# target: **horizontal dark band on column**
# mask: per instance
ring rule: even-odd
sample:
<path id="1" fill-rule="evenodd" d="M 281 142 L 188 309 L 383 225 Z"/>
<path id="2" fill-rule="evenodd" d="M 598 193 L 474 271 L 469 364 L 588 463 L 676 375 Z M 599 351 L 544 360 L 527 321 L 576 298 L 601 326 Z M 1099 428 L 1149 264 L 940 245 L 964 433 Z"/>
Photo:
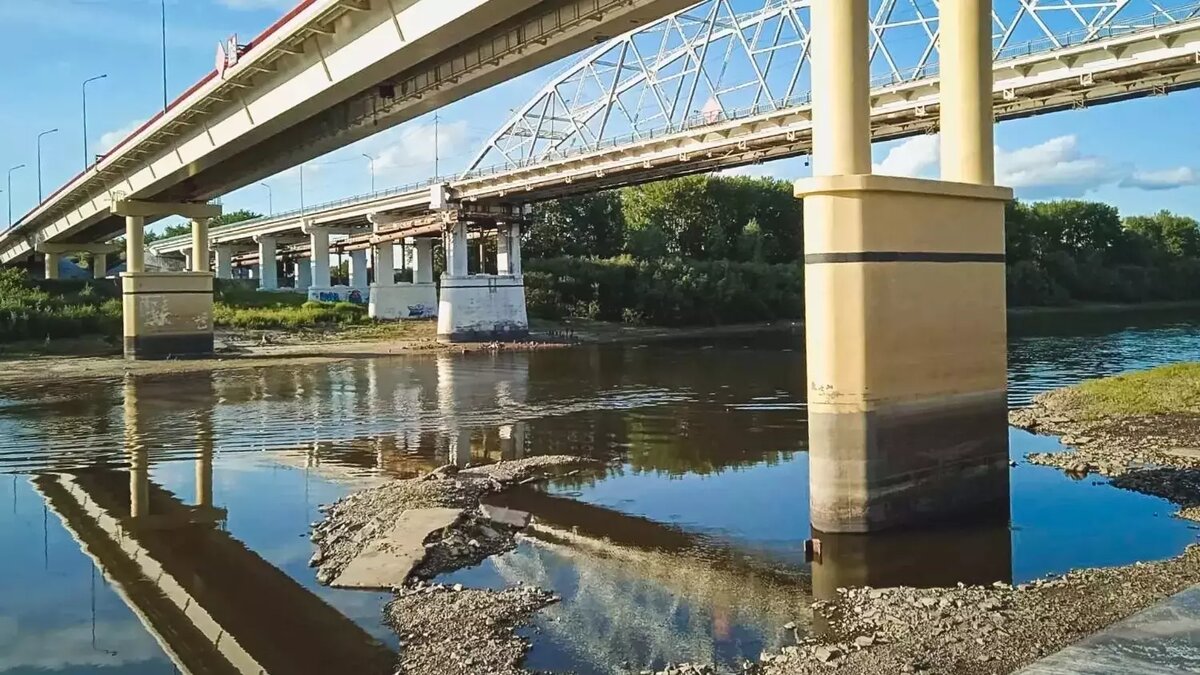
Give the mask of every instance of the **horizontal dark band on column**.
<path id="1" fill-rule="evenodd" d="M 181 290 L 143 290 L 141 291 L 124 291 L 122 295 L 175 295 L 179 294 L 202 295 L 213 295 L 213 291 L 209 290 L 205 291 Z"/>
<path id="2" fill-rule="evenodd" d="M 931 252 L 915 251 L 911 252 L 895 251 L 865 251 L 863 252 L 842 252 L 807 254 L 803 258 L 806 264 L 842 263 L 922 262 L 931 263 L 1004 263 L 1006 258 L 1004 253 Z"/>

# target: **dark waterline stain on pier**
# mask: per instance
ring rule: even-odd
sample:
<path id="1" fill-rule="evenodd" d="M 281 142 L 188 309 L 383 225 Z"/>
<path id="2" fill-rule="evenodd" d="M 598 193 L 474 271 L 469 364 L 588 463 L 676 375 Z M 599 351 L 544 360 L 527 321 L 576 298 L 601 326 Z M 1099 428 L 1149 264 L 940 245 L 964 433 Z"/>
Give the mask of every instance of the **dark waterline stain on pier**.
<path id="1" fill-rule="evenodd" d="M 139 672 L 254 664 L 275 672 L 317 672 L 331 659 L 386 673 L 398 644 L 380 617 L 384 594 L 328 590 L 313 580 L 307 531 L 320 505 L 376 480 L 417 475 L 443 462 L 480 462 L 531 454 L 570 453 L 619 458 L 601 479 L 566 476 L 546 488 L 505 494 L 508 504 L 536 514 L 537 525 L 515 551 L 446 578 L 477 585 L 538 584 L 559 592 L 565 600 L 538 617 L 529 667 L 601 673 L 691 659 L 732 665 L 790 640 L 789 620 L 807 630 L 808 605 L 832 584 L 941 584 L 1003 576 L 1019 581 L 1084 565 L 1105 565 L 1172 556 L 1196 536 L 1161 500 L 1069 478 L 1054 470 L 1022 464 L 1011 471 L 1011 526 L 940 530 L 916 536 L 828 541 L 820 569 L 806 564 L 802 544 L 812 534 L 808 522 L 803 340 L 795 334 L 532 353 L 348 361 L 330 365 L 0 387 L 0 472 L 0 566 L 0 672 Z M 1024 404 L 1034 393 L 1095 376 L 1200 356 L 1200 336 L 1194 316 L 1082 316 L 1016 318 L 1010 348 L 1010 404 Z M 1057 447 L 1055 440 L 1010 431 L 1010 455 Z"/>

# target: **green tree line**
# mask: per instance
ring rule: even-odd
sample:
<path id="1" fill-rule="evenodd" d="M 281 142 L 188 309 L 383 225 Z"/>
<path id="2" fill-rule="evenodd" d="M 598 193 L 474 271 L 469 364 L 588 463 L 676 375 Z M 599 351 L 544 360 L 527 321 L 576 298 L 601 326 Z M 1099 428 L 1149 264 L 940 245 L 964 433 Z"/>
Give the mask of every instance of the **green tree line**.
<path id="1" fill-rule="evenodd" d="M 536 206 L 523 248 L 531 313 L 548 317 L 571 316 L 656 324 L 715 323 L 802 317 L 803 204 L 793 197 L 791 183 L 773 179 L 702 175 L 552 201 Z M 1114 206 L 1090 201 L 1064 200 L 1043 202 L 1011 202 L 1006 209 L 1008 299 L 1011 306 L 1060 305 L 1082 302 L 1136 302 L 1200 299 L 1200 224 L 1194 219 L 1164 211 L 1151 215 L 1122 217 Z"/>

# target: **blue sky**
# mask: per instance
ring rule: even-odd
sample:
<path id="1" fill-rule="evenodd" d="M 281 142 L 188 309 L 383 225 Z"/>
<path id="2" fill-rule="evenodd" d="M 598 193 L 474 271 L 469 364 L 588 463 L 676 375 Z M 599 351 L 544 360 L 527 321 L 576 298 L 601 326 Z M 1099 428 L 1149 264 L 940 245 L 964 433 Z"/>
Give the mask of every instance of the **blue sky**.
<path id="1" fill-rule="evenodd" d="M 5 25 L 8 60 L 0 75 L 0 171 L 24 162 L 28 167 L 13 174 L 12 209 L 15 220 L 37 202 L 36 134 L 57 127 L 59 132 L 44 137 L 42 163 L 44 192 L 51 192 L 83 167 L 80 82 L 101 73 L 109 77 L 88 86 L 88 139 L 91 152 L 100 152 L 163 106 L 158 0 L 0 0 L 0 25 Z M 1001 124 L 997 131 L 1000 179 L 1028 198 L 1082 197 L 1115 203 L 1125 213 L 1143 213 L 1165 208 L 1200 217 L 1200 135 L 1194 130 L 1200 111 L 1200 90 Z M 362 153 L 375 157 L 376 187 L 382 188 L 424 179 L 433 174 L 432 116 L 425 116 L 311 162 L 305 168 L 305 201 L 308 205 L 370 191 L 369 163 Z M 236 32 L 245 43 L 294 4 L 294 0 L 167 0 L 168 91 L 172 99 L 211 69 L 216 42 Z M 441 110 L 438 145 L 443 175 L 464 168 L 480 145 L 501 125 L 511 109 L 519 107 L 565 64 L 554 64 Z M 224 197 L 225 209 L 288 210 L 300 206 L 298 171 L 294 169 L 263 181 L 271 188 L 252 185 Z M 876 161 L 888 172 L 936 176 L 936 138 L 923 137 L 876 147 Z M 740 169 L 740 173 L 795 178 L 808 173 L 800 159 Z M 0 194 L 0 209 L 6 207 L 9 194 Z"/>

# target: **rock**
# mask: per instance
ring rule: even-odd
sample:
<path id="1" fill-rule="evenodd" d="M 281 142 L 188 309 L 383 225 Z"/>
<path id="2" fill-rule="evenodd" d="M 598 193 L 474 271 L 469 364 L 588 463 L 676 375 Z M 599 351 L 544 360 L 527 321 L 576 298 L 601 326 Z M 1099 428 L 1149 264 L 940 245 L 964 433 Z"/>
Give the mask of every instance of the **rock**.
<path id="1" fill-rule="evenodd" d="M 842 654 L 841 650 L 834 646 L 820 645 L 814 651 L 814 657 L 822 663 L 828 663 L 841 658 Z"/>
<path id="2" fill-rule="evenodd" d="M 872 646 L 875 642 L 874 636 L 859 636 L 854 639 L 853 644 L 860 649 Z"/>

